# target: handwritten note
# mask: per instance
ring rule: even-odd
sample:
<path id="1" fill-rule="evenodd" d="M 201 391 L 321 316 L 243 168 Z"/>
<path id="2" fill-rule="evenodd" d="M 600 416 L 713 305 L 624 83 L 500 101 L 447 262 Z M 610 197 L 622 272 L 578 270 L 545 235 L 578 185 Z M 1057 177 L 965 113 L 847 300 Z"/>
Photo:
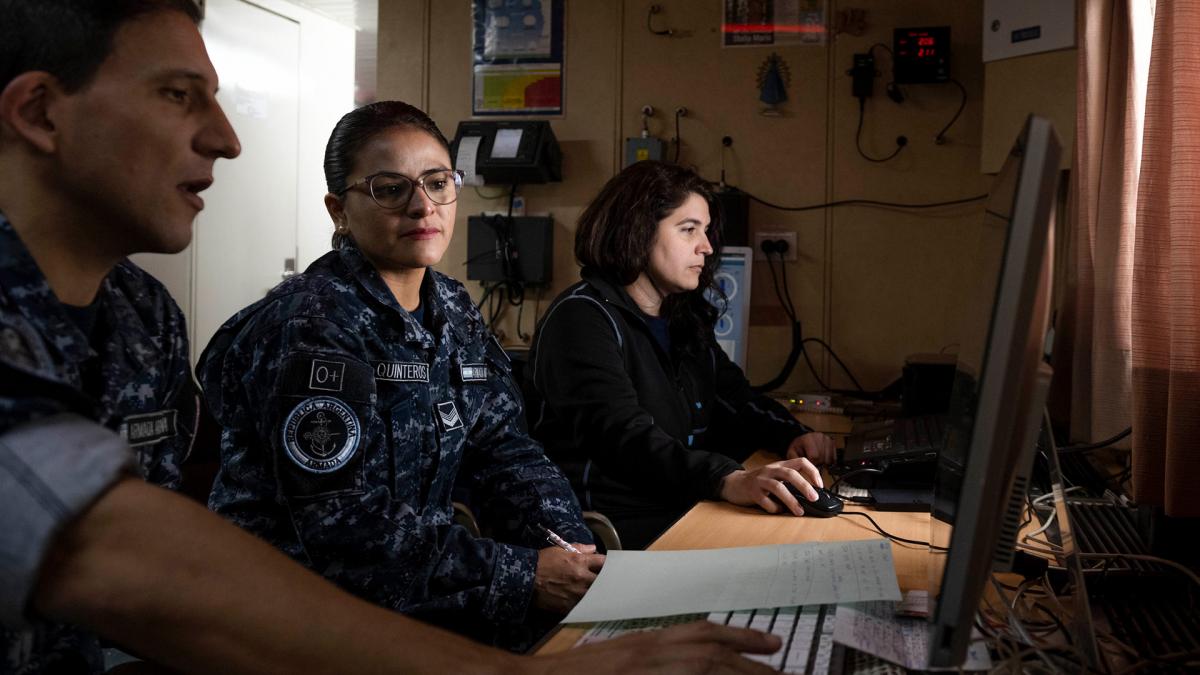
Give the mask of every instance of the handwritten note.
<path id="1" fill-rule="evenodd" d="M 912 670 L 928 670 L 929 647 L 928 643 L 929 625 L 927 619 L 896 615 L 897 605 L 891 601 L 857 603 L 838 607 L 833 636 L 834 641 L 870 654 Z M 981 641 L 971 643 L 962 669 L 967 670 L 990 670 L 991 664 L 986 647 Z"/>
<path id="2" fill-rule="evenodd" d="M 900 594 L 888 541 L 874 539 L 868 540 L 683 551 L 611 551 L 602 570 L 587 594 L 565 619 L 564 623 L 591 622 L 705 612 L 876 600 L 900 600 Z"/>

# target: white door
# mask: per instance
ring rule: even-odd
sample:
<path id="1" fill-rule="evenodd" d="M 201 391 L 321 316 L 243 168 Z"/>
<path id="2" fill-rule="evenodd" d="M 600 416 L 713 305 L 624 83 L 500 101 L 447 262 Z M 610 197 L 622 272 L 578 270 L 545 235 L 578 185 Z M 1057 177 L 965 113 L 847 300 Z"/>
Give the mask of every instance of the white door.
<path id="1" fill-rule="evenodd" d="M 170 256 L 149 254 L 134 255 L 134 261 L 162 281 L 180 305 L 189 323 L 193 363 L 218 327 L 235 312 L 257 300 L 281 280 L 289 260 L 295 260 L 299 248 L 301 269 L 327 249 L 331 226 L 320 199 L 325 190 L 321 167 L 325 140 L 338 118 L 352 106 L 354 74 L 354 29 L 282 0 L 209 0 L 201 30 L 220 79 L 219 99 L 242 143 L 242 155 L 233 161 L 217 160 L 214 186 L 204 193 L 206 207 L 197 220 L 193 244 L 182 253 Z"/>
<path id="2" fill-rule="evenodd" d="M 239 310 L 257 300 L 280 281 L 287 261 L 296 259 L 300 28 L 297 22 L 242 0 L 208 0 L 202 32 L 220 81 L 219 99 L 242 143 L 242 153 L 235 161 L 217 161 L 213 186 L 205 194 L 206 207 L 197 220 L 193 245 L 196 249 L 192 323 L 193 351 L 197 356 L 221 324 Z"/>

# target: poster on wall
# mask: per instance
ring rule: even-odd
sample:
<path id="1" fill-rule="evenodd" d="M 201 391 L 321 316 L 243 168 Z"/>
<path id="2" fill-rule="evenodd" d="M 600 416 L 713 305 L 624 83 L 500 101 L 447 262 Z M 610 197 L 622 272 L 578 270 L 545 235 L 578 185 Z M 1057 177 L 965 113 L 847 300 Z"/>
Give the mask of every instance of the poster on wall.
<path id="1" fill-rule="evenodd" d="M 722 47 L 817 45 L 824 45 L 826 38 L 827 0 L 723 0 Z"/>
<path id="2" fill-rule="evenodd" d="M 564 0 L 473 0 L 473 115 L 561 115 L 563 111 L 563 50 Z"/>

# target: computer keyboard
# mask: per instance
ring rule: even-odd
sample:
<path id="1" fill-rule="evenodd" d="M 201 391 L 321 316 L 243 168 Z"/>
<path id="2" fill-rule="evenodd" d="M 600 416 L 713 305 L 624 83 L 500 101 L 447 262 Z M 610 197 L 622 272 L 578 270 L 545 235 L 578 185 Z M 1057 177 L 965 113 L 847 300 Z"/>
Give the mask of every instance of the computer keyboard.
<path id="1" fill-rule="evenodd" d="M 916 459 L 926 455 L 933 456 L 940 450 L 945 431 L 945 421 L 942 415 L 923 415 L 914 417 L 900 418 L 857 425 L 847 444 L 861 445 L 861 450 L 855 453 L 855 458 L 878 458 L 893 457 L 908 460 Z"/>
<path id="2" fill-rule="evenodd" d="M 580 645 L 606 640 L 631 632 L 648 630 L 705 619 L 720 624 L 750 628 L 778 635 L 784 646 L 773 655 L 746 655 L 752 659 L 766 664 L 781 672 L 814 675 L 825 675 L 842 672 L 841 667 L 831 668 L 831 664 L 839 660 L 844 649 L 834 644 L 833 635 L 836 604 L 763 609 L 716 612 L 708 614 L 688 614 L 653 618 L 600 622 L 589 630 L 579 642 Z"/>

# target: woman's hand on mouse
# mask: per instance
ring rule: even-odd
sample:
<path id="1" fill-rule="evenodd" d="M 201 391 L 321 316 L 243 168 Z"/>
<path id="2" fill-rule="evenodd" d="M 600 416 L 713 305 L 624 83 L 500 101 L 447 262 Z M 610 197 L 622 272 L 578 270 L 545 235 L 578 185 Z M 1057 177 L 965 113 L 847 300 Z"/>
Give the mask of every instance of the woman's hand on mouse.
<path id="1" fill-rule="evenodd" d="M 723 477 L 719 493 L 721 498 L 731 503 L 742 505 L 757 505 L 770 513 L 778 513 L 781 508 L 786 508 L 799 517 L 803 514 L 802 508 L 783 483 L 789 483 L 810 501 L 816 501 L 819 497 L 815 488 L 824 486 L 819 471 L 808 458 L 795 458 L 771 463 L 756 469 L 735 471 Z"/>
<path id="2" fill-rule="evenodd" d="M 786 459 L 806 458 L 817 465 L 829 465 L 834 463 L 836 459 L 836 450 L 834 440 L 822 432 L 810 432 L 793 439 L 785 454 Z"/>

